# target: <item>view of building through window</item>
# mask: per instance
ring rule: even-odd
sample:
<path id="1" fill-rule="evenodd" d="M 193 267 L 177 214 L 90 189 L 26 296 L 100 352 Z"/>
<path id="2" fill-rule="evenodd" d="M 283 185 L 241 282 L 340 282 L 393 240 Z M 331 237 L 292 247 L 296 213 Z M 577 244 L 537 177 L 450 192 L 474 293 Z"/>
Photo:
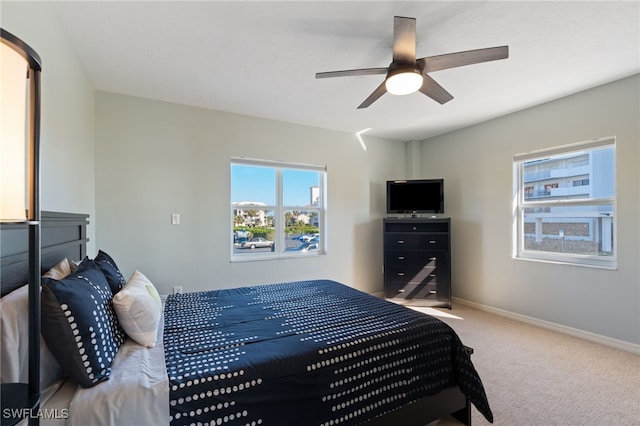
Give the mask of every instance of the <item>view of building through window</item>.
<path id="1" fill-rule="evenodd" d="M 516 162 L 518 185 L 518 257 L 581 263 L 609 266 L 615 255 L 614 237 L 615 233 L 615 150 L 613 138 L 586 147 L 570 146 L 566 150 L 556 149 L 552 153 L 542 153 Z"/>
<path id="2" fill-rule="evenodd" d="M 324 214 L 323 198 L 325 172 L 323 167 L 253 161 L 236 160 L 231 163 L 232 252 L 232 257 L 278 257 L 286 255 L 322 253 L 323 249 L 321 238 Z"/>

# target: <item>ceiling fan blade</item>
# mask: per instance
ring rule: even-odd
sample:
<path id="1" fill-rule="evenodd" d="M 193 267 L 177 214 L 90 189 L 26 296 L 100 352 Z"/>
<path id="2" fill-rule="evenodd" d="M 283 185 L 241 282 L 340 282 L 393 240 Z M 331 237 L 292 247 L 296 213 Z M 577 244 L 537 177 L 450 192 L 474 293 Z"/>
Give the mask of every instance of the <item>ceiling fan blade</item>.
<path id="1" fill-rule="evenodd" d="M 412 18 L 395 16 L 394 21 L 393 46 L 393 62 L 415 64 L 416 58 L 416 19 Z"/>
<path id="2" fill-rule="evenodd" d="M 448 92 L 438 83 L 432 78 L 426 74 L 423 74 L 423 83 L 419 91 L 424 94 L 428 96 L 437 102 L 443 104 L 453 99 L 453 96 Z"/>
<path id="3" fill-rule="evenodd" d="M 358 108 L 359 109 L 367 108 L 369 106 L 378 99 L 384 94 L 386 93 L 386 89 L 385 82 L 384 80 L 374 91 Z"/>
<path id="4" fill-rule="evenodd" d="M 498 47 L 479 49 L 453 53 L 434 56 L 422 58 L 417 60 L 418 66 L 422 68 L 424 73 L 457 67 L 473 64 L 508 58 L 509 52 L 508 46 L 500 46 Z"/>
<path id="5" fill-rule="evenodd" d="M 389 71 L 386 67 L 384 68 L 371 68 L 359 69 L 336 71 L 324 72 L 320 72 L 315 75 L 316 79 L 323 78 L 338 77 L 353 76 L 370 75 L 385 74 Z"/>

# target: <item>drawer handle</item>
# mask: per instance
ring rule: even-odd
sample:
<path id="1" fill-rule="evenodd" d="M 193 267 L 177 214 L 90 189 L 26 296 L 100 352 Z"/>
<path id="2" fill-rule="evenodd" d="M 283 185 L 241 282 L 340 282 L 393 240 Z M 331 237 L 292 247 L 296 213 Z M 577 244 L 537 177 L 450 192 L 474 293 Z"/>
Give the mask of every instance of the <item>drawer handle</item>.
<path id="1" fill-rule="evenodd" d="M 431 240 L 430 239 L 429 244 L 434 244 L 437 242 L 435 240 Z"/>
<path id="2" fill-rule="evenodd" d="M 402 293 L 406 290 L 403 289 L 398 290 L 399 293 Z"/>
<path id="3" fill-rule="evenodd" d="M 434 261 L 438 259 L 436 257 L 432 257 L 428 259 L 432 261 Z"/>
<path id="4" fill-rule="evenodd" d="M 400 276 L 404 276 L 406 274 L 404 272 L 400 272 L 396 275 Z"/>
<path id="5" fill-rule="evenodd" d="M 398 256 L 397 259 L 399 260 L 403 260 L 406 258 L 403 256 Z"/>
<path id="6" fill-rule="evenodd" d="M 431 294 L 436 294 L 436 291 L 432 290 L 428 292 Z"/>
<path id="7" fill-rule="evenodd" d="M 436 274 L 429 274 L 429 277 L 436 277 Z"/>
<path id="8" fill-rule="evenodd" d="M 403 240 L 398 240 L 398 242 L 397 240 L 398 244 L 404 244 L 405 241 Z"/>

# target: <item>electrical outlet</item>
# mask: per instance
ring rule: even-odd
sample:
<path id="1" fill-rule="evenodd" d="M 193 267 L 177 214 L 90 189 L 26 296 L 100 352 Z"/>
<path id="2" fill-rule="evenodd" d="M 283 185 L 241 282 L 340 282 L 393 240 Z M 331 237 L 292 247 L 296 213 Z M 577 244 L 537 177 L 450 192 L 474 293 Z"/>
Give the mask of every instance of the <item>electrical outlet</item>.
<path id="1" fill-rule="evenodd" d="M 174 213 L 172 214 L 171 215 L 171 224 L 174 225 L 180 225 L 181 223 L 180 213 Z"/>
<path id="2" fill-rule="evenodd" d="M 173 289 L 173 294 L 182 294 L 183 292 L 183 287 L 181 286 L 174 286 Z"/>

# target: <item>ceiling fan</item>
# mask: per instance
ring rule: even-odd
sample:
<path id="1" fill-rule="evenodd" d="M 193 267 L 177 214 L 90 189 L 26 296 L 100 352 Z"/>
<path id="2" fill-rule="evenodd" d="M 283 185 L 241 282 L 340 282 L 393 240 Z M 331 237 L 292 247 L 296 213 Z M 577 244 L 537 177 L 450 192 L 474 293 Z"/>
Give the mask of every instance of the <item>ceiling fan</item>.
<path id="1" fill-rule="evenodd" d="M 387 92 L 400 95 L 412 93 L 418 90 L 442 105 L 454 97 L 432 78 L 427 74 L 435 71 L 478 63 L 508 58 L 508 46 L 503 46 L 465 51 L 416 59 L 416 18 L 394 16 L 393 45 L 392 63 L 387 67 L 357 69 L 316 73 L 316 79 L 323 78 L 366 75 L 387 74 L 385 79 L 357 109 L 365 108 L 369 106 Z"/>

